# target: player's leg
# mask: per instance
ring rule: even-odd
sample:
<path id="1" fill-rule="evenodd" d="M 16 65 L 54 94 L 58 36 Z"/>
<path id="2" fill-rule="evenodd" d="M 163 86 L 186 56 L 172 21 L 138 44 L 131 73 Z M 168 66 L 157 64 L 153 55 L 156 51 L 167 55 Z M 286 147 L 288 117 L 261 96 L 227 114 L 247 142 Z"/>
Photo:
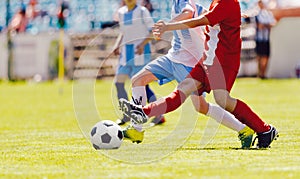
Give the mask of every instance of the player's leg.
<path id="1" fill-rule="evenodd" d="M 148 83 L 145 87 L 147 98 L 147 102 L 149 103 L 153 102 L 157 100 L 156 96 L 151 88 L 150 87 Z"/>
<path id="2" fill-rule="evenodd" d="M 132 83 L 133 89 L 132 87 L 133 98 L 138 101 L 142 103 L 143 107 L 146 103 L 145 96 L 149 94 L 149 92 L 146 87 L 146 91 L 145 93 L 145 88 L 142 87 L 154 81 L 158 81 L 159 84 L 162 85 L 171 81 L 174 80 L 176 75 L 174 75 L 175 68 L 180 68 L 180 74 L 185 76 L 180 80 L 181 82 L 188 73 L 183 66 L 183 65 L 178 64 L 171 61 L 168 57 L 164 56 L 160 56 L 155 60 L 149 63 L 140 71 L 132 78 Z M 156 116 L 152 121 L 150 125 L 159 124 L 165 122 L 165 118 L 162 116 Z M 148 96 L 148 102 L 152 102 L 156 101 L 156 96 L 155 98 L 151 97 L 149 98 Z"/>
<path id="3" fill-rule="evenodd" d="M 135 104 L 141 104 L 141 107 L 145 105 L 148 98 L 147 93 L 145 86 L 146 86 L 151 82 L 157 80 L 156 76 L 153 75 L 151 71 L 147 70 L 143 68 L 138 72 L 131 78 L 132 86 L 132 98 L 134 102 L 134 103 L 131 104 L 137 105 Z M 132 124 L 123 130 L 124 136 L 125 138 L 129 139 L 133 142 L 139 143 L 143 141 L 144 133 L 140 124 Z M 131 107 L 130 106 L 131 102 L 125 99 L 121 99 L 120 102 L 120 107 L 122 111 L 124 108 L 133 108 Z M 154 93 L 152 91 L 152 97 Z M 128 113 L 127 116 L 131 116 Z M 121 102 L 124 101 L 124 103 Z M 127 104 L 128 102 L 127 106 L 125 106 Z M 155 95 L 154 96 L 156 99 Z"/>
<path id="4" fill-rule="evenodd" d="M 118 99 L 125 98 L 123 99 L 128 99 L 127 91 L 125 89 L 125 82 L 127 78 L 128 80 L 128 76 L 123 74 L 119 75 L 116 75 L 114 81 L 115 87 L 116 85 L 117 95 Z"/>
<path id="5" fill-rule="evenodd" d="M 179 83 L 176 90 L 175 90 L 167 96 L 147 105 L 141 108 L 141 107 L 133 104 L 126 100 L 119 101 L 121 110 L 127 115 L 132 117 L 137 123 L 142 122 L 144 123 L 148 121 L 148 117 L 156 116 L 159 115 L 170 112 L 178 108 L 192 92 L 196 91 L 202 87 L 203 87 L 203 82 L 205 81 L 205 77 L 206 73 L 204 69 L 199 62 L 192 70 L 189 75 L 189 76 Z M 193 76 L 199 76 L 199 81 L 190 77 Z"/>
<path id="6" fill-rule="evenodd" d="M 266 77 L 265 75 L 268 63 L 268 61 L 270 53 L 270 43 L 269 41 L 265 41 L 263 42 L 257 42 L 257 50 L 256 48 L 257 53 L 258 69 L 258 77 L 262 78 L 260 79 L 265 79 Z"/>
<path id="7" fill-rule="evenodd" d="M 145 114 L 149 116 L 166 113 L 170 112 L 178 108 L 186 99 L 191 94 L 199 89 L 200 89 L 204 88 L 204 84 L 206 77 L 206 72 L 201 63 L 200 61 L 195 67 L 191 69 L 187 69 L 185 66 L 184 69 L 179 70 L 181 69 L 176 68 L 176 72 L 185 71 L 189 71 L 188 75 L 184 75 L 186 76 L 183 80 L 179 78 L 180 76 L 181 75 L 172 74 L 177 76 L 176 79 L 181 82 L 178 84 L 176 89 L 170 94 L 164 98 L 155 102 L 156 103 L 151 103 L 143 108 Z M 193 77 L 197 76 L 197 78 Z"/>
<path id="8" fill-rule="evenodd" d="M 164 98 L 149 104 L 143 108 L 141 105 L 137 105 L 124 99 L 119 100 L 120 106 L 120 108 L 123 112 L 125 114 L 131 118 L 133 123 L 139 124 L 147 122 L 148 118 L 147 114 L 149 117 L 161 115 L 167 112 L 174 110 L 179 107 L 181 103 L 183 103 L 186 98 L 186 96 L 190 95 L 193 91 L 197 90 L 197 88 L 201 86 L 201 83 L 191 78 L 187 78 L 180 83 L 175 91 L 174 90 L 171 94 Z M 152 107 L 154 112 L 150 115 L 151 109 Z M 145 114 L 144 110 L 144 108 L 146 112 L 147 108 L 149 113 Z M 162 80 L 163 81 L 170 81 L 170 79 L 166 78 L 168 79 Z M 173 77 L 175 76 L 171 73 L 169 77 Z M 172 70 L 166 70 L 167 72 L 171 72 L 171 71 Z M 136 132 L 136 129 L 132 131 Z M 159 75 L 157 76 L 161 76 L 163 75 Z M 187 87 L 184 86 L 187 85 Z"/>
<path id="9" fill-rule="evenodd" d="M 124 99 L 128 100 L 127 92 L 125 89 L 124 85 L 126 80 L 130 77 L 133 72 L 132 66 L 124 65 L 126 66 L 119 66 L 118 71 L 117 69 L 116 75 L 114 79 L 114 82 L 117 89 L 117 96 L 120 101 L 120 99 Z M 142 131 L 137 131 L 132 125 L 128 125 L 127 127 L 122 130 L 125 138 L 130 140 L 133 142 L 139 143 L 142 142 L 144 136 L 144 132 Z M 117 120 L 116 122 L 118 125 L 122 125 L 129 121 L 130 121 L 130 117 L 123 114 L 123 118 Z"/>
<path id="10" fill-rule="evenodd" d="M 266 77 L 266 71 L 268 63 L 268 58 L 269 60 L 268 56 L 262 56 L 260 59 L 260 63 L 259 61 L 260 65 L 260 72 L 261 72 L 259 77 L 262 79 L 265 79 Z"/>
<path id="11" fill-rule="evenodd" d="M 114 78 L 114 82 L 117 92 L 117 96 L 118 100 L 121 99 L 128 99 L 127 91 L 125 89 L 125 82 L 128 78 L 128 74 L 130 71 L 130 69 L 126 66 L 119 66 L 119 67 Z M 118 125 L 122 125 L 129 121 L 129 118 L 126 116 L 124 114 L 122 118 L 117 120 L 116 122 Z"/>
<path id="12" fill-rule="evenodd" d="M 258 67 L 257 65 L 258 69 L 257 67 L 258 72 L 257 73 L 257 77 L 261 78 L 262 76 L 262 65 L 261 60 L 262 62 L 262 57 L 259 55 L 257 55 L 257 61 Z"/>
<path id="13" fill-rule="evenodd" d="M 123 113 L 131 118 L 133 122 L 137 123 L 138 124 L 146 123 L 150 117 L 157 116 L 173 111 L 178 108 L 193 91 L 197 90 L 197 87 L 201 86 L 201 82 L 198 82 L 198 81 L 191 78 L 187 78 L 184 80 L 178 85 L 176 90 L 175 90 L 167 96 L 149 104 L 143 107 L 141 105 L 137 105 L 124 99 L 120 99 L 119 102 L 120 108 L 123 112 Z"/>
<path id="14" fill-rule="evenodd" d="M 272 127 L 266 123 L 254 112 L 251 109 L 248 105 L 241 101 L 231 97 L 229 93 L 235 81 L 238 71 L 218 65 L 217 61 L 213 61 L 216 62 L 212 67 L 208 69 L 209 71 L 208 75 L 207 75 L 211 89 L 212 89 L 215 100 L 218 105 L 230 112 L 240 121 L 245 124 L 252 129 L 258 134 L 270 131 Z M 269 145 L 275 137 L 268 139 L 267 145 Z M 267 143 L 260 140 L 259 143 Z M 258 146 L 261 148 L 263 145 Z"/>
<path id="15" fill-rule="evenodd" d="M 167 96 L 149 104 L 143 107 L 142 105 L 137 105 L 134 103 L 124 99 L 119 99 L 119 104 L 120 108 L 126 116 L 130 117 L 134 127 L 134 129 L 135 127 L 138 131 L 141 125 L 141 124 L 146 123 L 150 117 L 162 115 L 166 113 L 170 112 L 178 108 L 192 92 L 191 90 L 196 90 L 195 83 L 193 79 L 191 78 L 187 78 L 178 85 L 177 89 Z M 201 85 L 200 81 L 199 83 L 198 81 L 199 85 Z"/>
<path id="16" fill-rule="evenodd" d="M 237 120 L 234 116 L 219 106 L 211 103 L 206 102 L 205 97 L 204 99 L 203 95 L 200 96 L 196 95 L 192 95 L 191 98 L 193 102 L 193 104 L 196 110 L 202 114 L 203 114 L 214 119 L 219 123 L 220 123 L 229 128 L 238 132 L 243 129 L 246 125 Z"/>
<path id="17" fill-rule="evenodd" d="M 150 102 L 156 101 L 157 98 L 152 90 L 149 86 L 149 83 L 158 80 L 156 76 L 149 70 L 145 68 L 142 68 L 137 74 L 133 76 L 131 80 L 132 82 L 132 100 L 133 98 L 135 104 L 140 104 L 143 106 L 145 106 L 148 100 L 149 103 Z M 165 119 L 163 115 L 159 115 L 161 116 L 155 116 L 152 121 L 150 125 L 152 125 L 161 124 L 165 122 Z M 148 67 L 149 63 L 148 65 L 145 67 Z"/>
<path id="18" fill-rule="evenodd" d="M 214 90 L 214 96 L 217 103 L 218 104 L 222 107 L 230 112 L 240 121 L 248 126 L 256 132 L 258 136 L 258 147 L 260 148 L 264 148 L 269 147 L 272 141 L 276 138 L 278 133 L 275 128 L 268 124 L 263 121 L 247 104 L 240 100 L 233 98 L 230 96 L 228 91 L 223 89 L 217 89 L 219 90 Z"/>
<path id="19" fill-rule="evenodd" d="M 156 76 L 153 75 L 152 72 L 144 68 L 131 78 L 132 86 L 132 97 L 136 104 L 140 104 L 144 106 L 146 105 L 147 99 L 147 93 L 145 87 L 145 86 L 154 81 L 157 80 Z"/>
<path id="20" fill-rule="evenodd" d="M 147 100 L 146 95 L 147 97 L 147 92 L 146 92 L 144 87 L 150 83 L 154 81 L 159 81 L 159 84 L 162 85 L 174 79 L 172 73 L 171 74 L 172 68 L 172 64 L 169 59 L 165 56 L 161 56 L 149 63 L 132 77 L 131 79 L 132 83 L 132 92 L 133 98 L 139 102 L 144 106 L 146 105 Z M 152 99 L 147 99 L 150 100 Z"/>
<path id="21" fill-rule="evenodd" d="M 180 83 L 179 83 L 176 89 L 171 93 L 167 96 L 154 102 L 149 104 L 143 108 L 144 113 L 149 117 L 163 114 L 176 110 L 186 99 L 190 94 L 200 88 L 202 84 L 198 81 L 194 79 L 190 78 L 187 78 Z"/>
<path id="22" fill-rule="evenodd" d="M 268 57 L 264 55 L 258 55 L 257 59 L 258 65 L 258 74 L 257 76 L 262 79 L 265 79 L 266 75 L 265 77 L 266 68 L 267 70 Z"/>
<path id="23" fill-rule="evenodd" d="M 149 84 L 145 86 L 148 102 L 149 103 L 156 101 L 157 99 L 156 95 L 154 93 L 150 87 Z M 164 116 L 162 114 L 161 116 L 157 116 L 153 118 L 150 124 L 152 126 L 162 124 L 166 122 L 166 120 Z"/>
<path id="24" fill-rule="evenodd" d="M 249 148 L 251 147 L 252 139 L 254 132 L 254 131 L 244 124 L 243 124 L 238 120 L 231 114 L 230 113 L 219 106 L 211 103 L 206 102 L 206 101 L 203 95 L 200 96 L 195 94 L 190 96 L 192 97 L 191 98 L 196 111 L 200 112 L 200 113 L 212 118 L 217 122 L 237 132 L 238 132 L 238 136 L 241 141 L 242 148 Z"/>
<path id="25" fill-rule="evenodd" d="M 270 129 L 268 124 L 267 124 L 260 119 L 259 116 L 254 113 L 247 104 L 230 96 L 228 91 L 223 89 L 213 90 L 214 97 L 216 101 L 217 104 L 221 106 L 221 107 L 234 114 L 240 121 L 248 126 L 258 133 L 267 131 Z"/>

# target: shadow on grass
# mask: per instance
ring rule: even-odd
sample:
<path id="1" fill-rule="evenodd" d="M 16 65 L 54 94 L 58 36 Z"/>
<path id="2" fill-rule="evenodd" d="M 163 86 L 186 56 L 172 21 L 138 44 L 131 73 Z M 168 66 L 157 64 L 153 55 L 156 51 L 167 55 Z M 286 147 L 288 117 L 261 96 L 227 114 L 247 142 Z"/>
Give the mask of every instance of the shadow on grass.
<path id="1" fill-rule="evenodd" d="M 178 148 L 177 151 L 185 150 L 188 151 L 207 150 L 256 150 L 254 151 L 263 150 L 267 150 L 268 148 L 261 149 L 255 148 L 251 148 L 247 149 L 239 148 L 227 147 L 229 148 L 221 147 L 216 148 L 212 147 L 208 148 L 194 147 L 181 147 L 183 148 Z"/>

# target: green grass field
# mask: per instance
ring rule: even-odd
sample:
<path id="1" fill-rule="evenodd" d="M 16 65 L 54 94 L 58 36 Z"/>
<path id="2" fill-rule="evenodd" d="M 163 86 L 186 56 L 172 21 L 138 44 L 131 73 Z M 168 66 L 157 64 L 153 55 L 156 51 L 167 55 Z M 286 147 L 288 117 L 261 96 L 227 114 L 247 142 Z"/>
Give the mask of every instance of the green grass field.
<path id="1" fill-rule="evenodd" d="M 111 80 L 97 81 L 90 90 L 76 91 L 73 86 L 79 82 L 66 82 L 62 84 L 51 82 L 37 84 L 33 83 L 21 82 L 14 83 L 0 82 L 0 167 L 0 178 L 300 178 L 300 81 L 296 79 L 274 80 L 263 80 L 247 78 L 238 79 L 232 91 L 232 95 L 245 101 L 267 122 L 276 126 L 280 135 L 279 140 L 272 142 L 272 149 L 262 150 L 238 150 L 240 144 L 236 133 L 224 127 L 219 127 L 213 138 L 203 138 L 210 134 L 203 132 L 210 129 L 210 119 L 203 116 L 198 116 L 198 120 L 189 119 L 188 109 L 176 111 L 166 115 L 167 121 L 164 125 L 155 127 L 146 131 L 145 141 L 139 145 L 124 141 L 120 149 L 111 151 L 95 151 L 81 131 L 87 134 L 89 128 L 98 120 L 105 119 L 115 120 L 120 114 L 116 106 L 115 92 Z M 167 94 L 174 88 L 173 84 L 162 87 L 152 84 L 153 89 L 160 95 Z M 187 134 L 184 129 L 193 131 L 186 140 L 180 138 L 180 134 Z M 148 157 L 155 154 L 159 154 L 153 161 L 149 161 Z M 207 145 L 200 144 L 204 140 L 210 141 Z M 89 100 L 83 94 L 91 93 Z M 211 95 L 207 95 L 207 100 L 213 101 Z M 182 141 L 182 145 L 177 146 L 176 141 Z M 176 134 L 168 138 L 174 129 Z M 135 162 L 131 163 L 130 158 Z M 123 157 L 120 161 L 119 157 Z"/>

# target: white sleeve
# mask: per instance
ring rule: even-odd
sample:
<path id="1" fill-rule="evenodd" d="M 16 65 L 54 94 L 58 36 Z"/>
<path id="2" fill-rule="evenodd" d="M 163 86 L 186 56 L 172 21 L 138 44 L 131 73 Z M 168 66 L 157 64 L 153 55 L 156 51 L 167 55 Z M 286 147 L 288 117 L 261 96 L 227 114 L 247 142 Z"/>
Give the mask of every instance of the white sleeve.
<path id="1" fill-rule="evenodd" d="M 154 24 L 154 21 L 150 13 L 147 8 L 143 7 L 141 8 L 142 10 L 143 16 L 143 20 L 145 24 L 146 25 L 148 30 L 151 31 Z"/>
<path id="2" fill-rule="evenodd" d="M 114 19 L 112 19 L 118 22 L 120 22 L 121 18 L 120 20 L 120 17 L 122 13 L 123 7 L 120 7 L 116 12 L 114 15 Z"/>
<path id="3" fill-rule="evenodd" d="M 195 11 L 194 7 L 193 7 L 195 3 L 194 2 L 193 0 L 177 0 L 180 2 L 178 2 L 181 14 L 183 11 L 187 11 L 186 10 L 194 12 Z"/>

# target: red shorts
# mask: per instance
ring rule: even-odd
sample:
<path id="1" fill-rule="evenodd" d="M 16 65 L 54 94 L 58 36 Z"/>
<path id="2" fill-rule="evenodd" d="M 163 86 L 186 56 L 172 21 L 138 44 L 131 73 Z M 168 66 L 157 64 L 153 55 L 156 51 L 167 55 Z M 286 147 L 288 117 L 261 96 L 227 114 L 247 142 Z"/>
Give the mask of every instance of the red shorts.
<path id="1" fill-rule="evenodd" d="M 219 62 L 215 60 L 213 65 L 212 66 L 204 65 L 202 60 L 201 59 L 192 70 L 188 76 L 186 77 L 189 78 L 193 78 L 202 83 L 202 87 L 198 90 L 198 94 L 202 95 L 203 91 L 208 93 L 212 90 L 219 89 L 225 89 L 229 92 L 230 92 L 237 76 L 238 72 L 237 70 L 236 70 L 221 66 Z"/>

